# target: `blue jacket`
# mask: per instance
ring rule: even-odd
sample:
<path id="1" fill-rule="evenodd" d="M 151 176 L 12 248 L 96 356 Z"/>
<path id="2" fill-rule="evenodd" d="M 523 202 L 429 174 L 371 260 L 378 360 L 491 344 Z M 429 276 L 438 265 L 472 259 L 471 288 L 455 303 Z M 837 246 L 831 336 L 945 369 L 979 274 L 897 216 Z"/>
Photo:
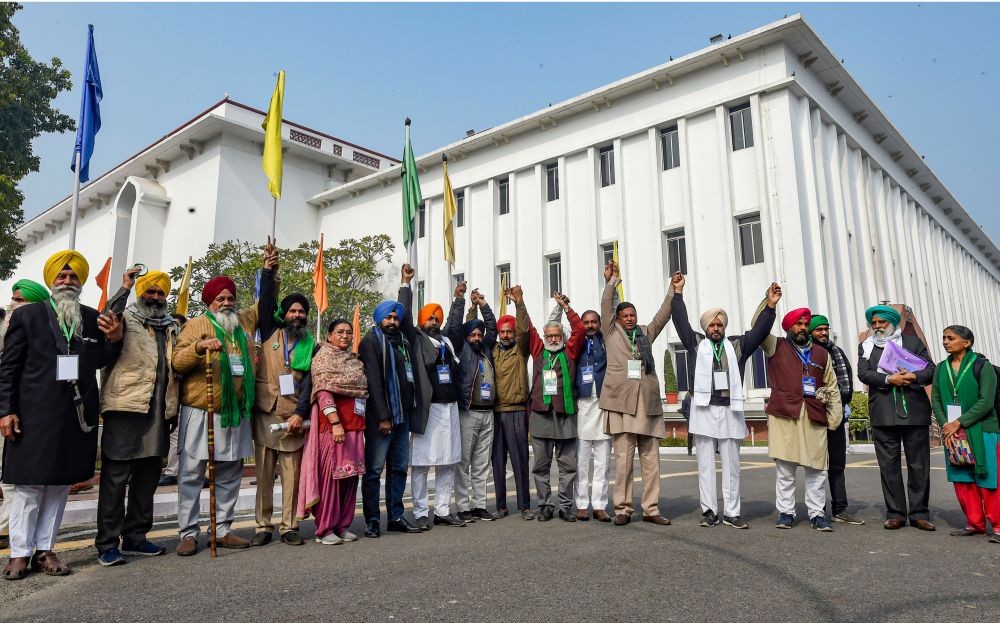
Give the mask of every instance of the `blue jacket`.
<path id="1" fill-rule="evenodd" d="M 586 366 L 593 366 L 594 381 L 596 385 L 596 396 L 600 396 L 607 365 L 607 358 L 603 335 L 601 332 L 597 332 L 593 338 L 585 338 L 577 362 L 576 377 L 574 383 L 574 391 L 578 397 L 590 397 L 592 392 L 590 383 L 584 384 L 582 370 Z"/>

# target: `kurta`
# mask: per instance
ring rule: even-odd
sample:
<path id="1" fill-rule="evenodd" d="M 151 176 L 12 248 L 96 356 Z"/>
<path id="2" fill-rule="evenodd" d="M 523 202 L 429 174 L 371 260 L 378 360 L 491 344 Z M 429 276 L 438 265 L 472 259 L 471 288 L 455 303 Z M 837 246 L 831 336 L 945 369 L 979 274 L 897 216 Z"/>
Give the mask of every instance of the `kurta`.
<path id="1" fill-rule="evenodd" d="M 415 466 L 444 466 L 456 464 L 461 460 L 461 446 L 460 427 L 457 402 L 450 403 L 430 403 L 428 416 L 425 430 L 423 434 L 412 434 L 411 439 L 411 456 L 410 465 Z"/>
<path id="2" fill-rule="evenodd" d="M 249 419 L 242 419 L 238 427 L 230 428 L 222 427 L 220 415 L 217 411 L 214 415 L 214 445 L 216 461 L 237 461 L 253 455 L 252 427 Z M 207 441 L 207 411 L 185 405 L 181 407 L 178 442 L 179 453 L 184 454 L 195 460 L 205 460 L 209 459 Z"/>

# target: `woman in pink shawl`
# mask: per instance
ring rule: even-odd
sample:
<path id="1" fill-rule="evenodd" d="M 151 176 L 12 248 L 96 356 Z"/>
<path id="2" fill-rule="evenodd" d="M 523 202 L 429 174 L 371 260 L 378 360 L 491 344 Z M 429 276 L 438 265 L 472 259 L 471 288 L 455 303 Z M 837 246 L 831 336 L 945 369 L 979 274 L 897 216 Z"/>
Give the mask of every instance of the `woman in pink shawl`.
<path id="1" fill-rule="evenodd" d="M 311 424 L 307 436 L 302 461 L 297 514 L 301 520 L 312 514 L 316 524 L 316 543 L 334 545 L 357 540 L 357 536 L 348 530 L 354 518 L 359 477 L 364 473 L 364 416 L 367 387 L 363 364 L 352 350 L 353 334 L 351 323 L 345 319 L 336 319 L 329 324 L 327 337 L 312 360 Z"/>

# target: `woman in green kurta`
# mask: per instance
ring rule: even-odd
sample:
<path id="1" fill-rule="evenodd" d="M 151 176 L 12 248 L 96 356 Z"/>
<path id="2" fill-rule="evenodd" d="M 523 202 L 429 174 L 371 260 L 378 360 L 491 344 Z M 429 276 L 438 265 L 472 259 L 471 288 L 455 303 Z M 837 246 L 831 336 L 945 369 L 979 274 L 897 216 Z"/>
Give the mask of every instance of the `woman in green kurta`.
<path id="1" fill-rule="evenodd" d="M 967 527 L 950 532 L 955 536 L 969 536 L 986 533 L 986 518 L 990 523 L 993 531 L 988 534 L 990 542 L 1000 543 L 1000 537 L 995 532 L 1000 529 L 1000 495 L 998 491 L 998 448 L 1000 444 L 1000 427 L 994 405 L 998 377 L 990 362 L 971 350 L 974 340 L 973 332 L 964 326 L 953 325 L 943 330 L 943 347 L 950 355 L 936 367 L 932 389 L 932 407 L 935 418 L 942 427 L 943 441 L 948 448 L 953 447 L 960 431 L 964 430 L 975 460 L 973 466 L 957 466 L 946 460 L 947 479 L 954 484 L 956 495 L 966 516 Z"/>

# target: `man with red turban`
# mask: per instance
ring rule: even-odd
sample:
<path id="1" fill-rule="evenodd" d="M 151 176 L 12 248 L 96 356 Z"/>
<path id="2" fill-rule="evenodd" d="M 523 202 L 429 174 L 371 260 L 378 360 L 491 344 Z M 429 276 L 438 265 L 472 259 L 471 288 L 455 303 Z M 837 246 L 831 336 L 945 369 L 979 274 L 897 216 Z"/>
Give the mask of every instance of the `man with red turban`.
<path id="1" fill-rule="evenodd" d="M 811 525 L 816 530 L 828 532 L 833 530 L 825 513 L 825 484 L 828 466 L 827 431 L 837 429 L 843 416 L 837 379 L 829 352 L 811 340 L 809 329 L 812 314 L 808 308 L 797 308 L 786 314 L 781 324 L 785 337 L 767 336 L 761 348 L 767 358 L 767 377 L 771 386 L 771 395 L 764 410 L 768 417 L 769 455 L 776 464 L 776 506 L 778 513 L 776 528 L 790 529 L 794 525 L 796 468 L 801 465 L 805 473 L 805 500 Z M 754 322 L 763 310 L 763 303 L 755 313 Z"/>
<path id="2" fill-rule="evenodd" d="M 178 520 L 180 539 L 176 551 L 178 555 L 189 556 L 197 553 L 199 502 L 208 460 L 207 431 L 208 389 L 205 358 L 211 360 L 216 495 L 217 545 L 224 548 L 241 549 L 249 547 L 251 542 L 232 533 L 231 528 L 242 477 L 242 459 L 253 455 L 251 413 L 255 400 L 254 374 L 251 349 L 260 318 L 273 318 L 275 303 L 274 277 L 278 267 L 278 250 L 269 238 L 264 250 L 264 266 L 258 303 L 244 310 L 238 310 L 236 285 L 230 277 L 223 275 L 212 278 L 203 287 L 202 300 L 208 308 L 203 315 L 193 318 L 184 325 L 173 351 L 172 364 L 176 373 L 181 376 L 181 403 L 178 442 L 179 465 L 178 476 Z"/>

